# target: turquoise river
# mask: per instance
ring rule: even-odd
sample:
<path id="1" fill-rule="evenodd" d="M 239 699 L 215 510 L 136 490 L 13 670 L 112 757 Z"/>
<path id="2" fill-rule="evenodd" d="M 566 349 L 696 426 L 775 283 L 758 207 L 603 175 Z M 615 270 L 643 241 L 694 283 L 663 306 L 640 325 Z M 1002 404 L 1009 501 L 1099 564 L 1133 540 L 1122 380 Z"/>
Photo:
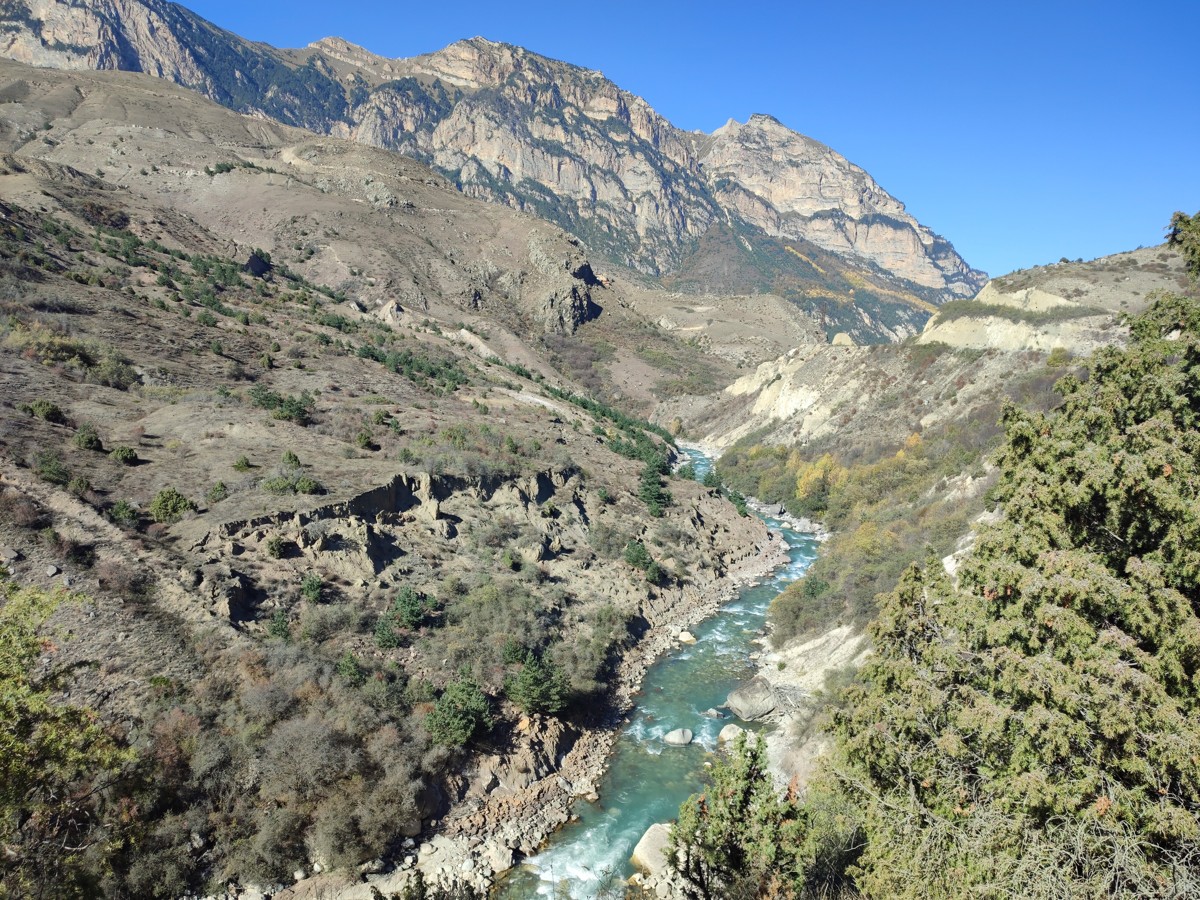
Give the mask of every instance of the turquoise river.
<path id="1" fill-rule="evenodd" d="M 711 760 L 720 729 L 734 719 L 706 718 L 703 711 L 722 707 L 729 692 L 753 673 L 754 638 L 761 634 L 768 604 L 788 583 L 799 578 L 815 558 L 817 544 L 811 535 L 795 532 L 779 520 L 764 515 L 767 525 L 783 534 L 789 546 L 789 561 L 768 577 L 743 589 L 737 598 L 692 631 L 698 642 L 677 648 L 657 661 L 644 678 L 642 689 L 613 750 L 596 802 L 579 801 L 575 810 L 578 818 L 555 833 L 543 851 L 531 858 L 507 877 L 496 895 L 507 900 L 524 900 L 535 897 L 578 898 L 619 895 L 619 885 L 635 871 L 629 860 L 636 843 L 652 823 L 672 821 L 683 801 L 702 787 L 705 763 Z M 663 743 L 665 733 L 680 727 L 691 729 L 696 737 L 689 747 L 672 747 Z M 684 449 L 702 477 L 711 462 L 697 451 Z"/>

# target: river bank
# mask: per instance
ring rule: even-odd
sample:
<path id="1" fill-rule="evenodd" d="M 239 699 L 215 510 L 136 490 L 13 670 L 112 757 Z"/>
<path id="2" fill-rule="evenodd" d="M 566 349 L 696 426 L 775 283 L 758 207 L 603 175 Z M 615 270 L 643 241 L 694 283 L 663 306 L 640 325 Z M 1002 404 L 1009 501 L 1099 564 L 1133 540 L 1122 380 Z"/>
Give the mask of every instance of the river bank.
<path id="1" fill-rule="evenodd" d="M 733 721 L 722 708 L 729 692 L 754 673 L 755 641 L 762 633 L 767 607 L 784 586 L 799 577 L 816 556 L 817 543 L 811 534 L 797 532 L 773 517 L 767 517 L 772 531 L 785 531 L 788 544 L 787 560 L 767 576 L 756 578 L 694 631 L 694 643 L 680 644 L 648 670 L 635 708 L 619 734 L 596 801 L 574 805 L 579 818 L 554 835 L 547 848 L 509 874 L 497 896 L 511 900 L 541 896 L 593 898 L 609 888 L 616 889 L 636 872 L 630 861 L 633 849 L 650 825 L 673 819 L 681 802 L 701 787 L 721 730 Z M 679 747 L 667 736 L 678 728 L 692 732 L 692 740 Z M 702 477 L 710 462 L 691 447 L 689 454 Z"/>

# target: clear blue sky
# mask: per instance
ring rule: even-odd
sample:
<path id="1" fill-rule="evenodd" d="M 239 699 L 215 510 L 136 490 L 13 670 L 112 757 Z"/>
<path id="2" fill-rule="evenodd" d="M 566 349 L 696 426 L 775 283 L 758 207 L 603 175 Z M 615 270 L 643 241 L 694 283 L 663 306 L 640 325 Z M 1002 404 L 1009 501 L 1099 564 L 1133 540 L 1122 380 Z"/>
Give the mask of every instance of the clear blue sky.
<path id="1" fill-rule="evenodd" d="M 969 263 L 995 275 L 1061 258 L 1090 258 L 1161 241 L 1173 210 L 1200 211 L 1200 84 L 1195 65 L 1200 43 L 1200 0 L 1061 2 L 810 2 L 806 0 L 693 2 L 512 3 L 310 2 L 306 0 L 193 0 L 184 4 L 224 28 L 277 46 L 296 47 L 335 34 L 385 56 L 412 56 L 479 34 L 603 72 L 623 88 L 641 96 L 679 127 L 711 131 L 731 117 L 744 121 L 752 112 L 768 112 L 795 130 L 818 139 L 866 169 L 921 221 L 950 240 Z"/>

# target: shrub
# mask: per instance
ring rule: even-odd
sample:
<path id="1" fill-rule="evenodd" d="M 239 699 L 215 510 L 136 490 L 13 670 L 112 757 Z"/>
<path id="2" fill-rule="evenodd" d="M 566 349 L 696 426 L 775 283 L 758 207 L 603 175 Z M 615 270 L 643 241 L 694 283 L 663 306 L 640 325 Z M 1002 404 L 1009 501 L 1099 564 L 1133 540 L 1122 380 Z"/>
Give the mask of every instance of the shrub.
<path id="1" fill-rule="evenodd" d="M 83 423 L 78 428 L 72 440 L 75 447 L 82 450 L 99 451 L 103 451 L 103 447 L 95 426 L 90 423 Z"/>
<path id="2" fill-rule="evenodd" d="M 289 620 L 287 612 L 283 608 L 275 611 L 268 623 L 267 628 L 268 635 L 285 641 L 290 639 L 291 633 Z"/>
<path id="3" fill-rule="evenodd" d="M 323 485 L 315 479 L 307 475 L 299 477 L 295 482 L 294 487 L 297 493 L 309 495 L 322 494 L 325 490 Z"/>
<path id="4" fill-rule="evenodd" d="M 482 731 L 491 727 L 492 720 L 489 700 L 477 683 L 468 676 L 449 684 L 426 718 L 425 725 L 435 743 L 449 747 L 461 747 Z"/>
<path id="5" fill-rule="evenodd" d="M 108 352 L 97 366 L 88 367 L 87 376 L 90 381 L 120 390 L 126 390 L 131 386 L 139 382 L 139 377 L 132 367 L 122 357 L 112 352 Z"/>
<path id="6" fill-rule="evenodd" d="M 1054 348 L 1047 357 L 1046 364 L 1047 368 L 1061 368 L 1066 367 L 1070 363 L 1072 356 L 1071 352 L 1067 348 L 1059 346 Z"/>
<path id="7" fill-rule="evenodd" d="M 133 448 L 126 446 L 118 446 L 113 449 L 109 455 L 111 459 L 121 464 L 129 466 L 135 465 L 139 460 L 137 452 Z"/>
<path id="8" fill-rule="evenodd" d="M 294 470 L 265 479 L 259 485 L 262 489 L 272 494 L 281 495 L 295 493 L 310 495 L 324 493 L 324 487 L 320 482 L 310 476 L 300 475 Z"/>
<path id="9" fill-rule="evenodd" d="M 241 454 L 233 465 L 234 471 L 243 472 L 249 471 L 253 467 L 247 456 Z"/>
<path id="10" fill-rule="evenodd" d="M 285 476 L 281 475 L 265 479 L 259 484 L 261 488 L 269 493 L 279 495 L 294 493 L 294 484 L 292 480 Z"/>
<path id="11" fill-rule="evenodd" d="M 298 396 L 282 395 L 272 391 L 261 385 L 256 385 L 248 392 L 253 405 L 272 411 L 272 418 L 292 421 L 301 426 L 310 424 L 312 411 L 315 406 L 315 399 L 306 392 Z"/>
<path id="12" fill-rule="evenodd" d="M 58 405 L 51 401 L 43 399 L 37 399 L 29 405 L 30 412 L 37 417 L 45 421 L 61 424 L 65 422 L 65 416 L 62 410 Z"/>
<path id="13" fill-rule="evenodd" d="M 366 680 L 367 672 L 352 652 L 347 651 L 338 661 L 336 668 L 337 675 L 352 686 L 361 686 Z"/>
<path id="14" fill-rule="evenodd" d="M 626 546 L 624 553 L 624 561 L 635 568 L 644 570 L 649 566 L 652 561 L 651 557 L 644 544 L 639 540 L 631 540 Z"/>
<path id="15" fill-rule="evenodd" d="M 195 508 L 195 504 L 172 487 L 168 487 L 159 491 L 149 506 L 149 514 L 156 523 L 173 523 L 179 521 L 185 513 Z"/>
<path id="16" fill-rule="evenodd" d="M 220 502 L 228 497 L 228 489 L 224 482 L 219 481 L 207 492 L 206 499 L 210 504 Z"/>
<path id="17" fill-rule="evenodd" d="M 91 485 L 89 481 L 85 476 L 78 475 L 71 478 L 67 485 L 68 491 L 76 496 L 81 498 L 91 490 Z"/>
<path id="18" fill-rule="evenodd" d="M 542 714 L 555 715 L 565 706 L 568 690 L 567 679 L 560 667 L 538 655 L 528 652 L 519 671 L 505 680 L 505 695 L 526 714 Z"/>
<path id="19" fill-rule="evenodd" d="M 289 450 L 283 453 L 282 458 L 282 465 L 287 468 L 297 469 L 301 467 L 301 463 L 297 455 L 293 451 Z"/>
<path id="20" fill-rule="evenodd" d="M 301 584 L 301 594 L 304 599 L 310 602 L 315 603 L 320 602 L 322 595 L 323 583 L 321 577 L 315 573 L 308 573 L 303 578 Z"/>
<path id="21" fill-rule="evenodd" d="M 127 500 L 117 500 L 108 511 L 109 517 L 118 525 L 124 527 L 133 527 L 137 525 L 138 519 L 138 513 L 134 506 Z"/>
<path id="22" fill-rule="evenodd" d="M 70 473 L 63 463 L 60 456 L 55 451 L 40 451 L 35 453 L 33 469 L 39 478 L 52 484 L 61 485 L 66 485 L 70 479 Z"/>
<path id="23" fill-rule="evenodd" d="M 266 541 L 266 550 L 269 556 L 276 559 L 283 558 L 287 551 L 288 542 L 281 535 L 273 535 Z"/>
<path id="24" fill-rule="evenodd" d="M 393 603 L 391 611 L 397 620 L 405 627 L 412 629 L 418 628 L 424 623 L 429 605 L 428 598 L 423 594 L 406 585 L 400 591 Z"/>
<path id="25" fill-rule="evenodd" d="M 394 620 L 388 616 L 381 616 L 377 622 L 374 634 L 375 643 L 381 649 L 393 649 L 401 646 L 401 639 L 394 626 Z"/>
<path id="26" fill-rule="evenodd" d="M 0 698 L 4 697 L 5 721 L 0 733 L 0 769 L 3 773 L 0 812 L 5 844 L 4 893 L 8 896 L 84 896 L 94 892 L 88 873 L 88 858 L 76 848 L 100 843 L 123 832 L 122 812 L 101 802 L 96 785 L 117 782 L 122 769 L 133 762 L 134 752 L 123 747 L 92 711 L 64 702 L 57 681 L 47 679 L 37 660 L 45 654 L 45 639 L 40 629 L 64 598 L 34 589 L 4 585 L 0 613 Z"/>

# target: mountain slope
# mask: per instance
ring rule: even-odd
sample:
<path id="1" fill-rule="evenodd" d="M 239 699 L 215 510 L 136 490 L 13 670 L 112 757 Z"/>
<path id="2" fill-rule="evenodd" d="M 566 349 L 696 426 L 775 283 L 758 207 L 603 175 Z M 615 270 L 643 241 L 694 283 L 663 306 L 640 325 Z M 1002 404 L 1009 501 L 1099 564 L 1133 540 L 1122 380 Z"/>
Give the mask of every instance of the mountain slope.
<path id="1" fill-rule="evenodd" d="M 595 277 L 575 238 L 540 220 L 466 197 L 422 164 L 395 154 L 233 113 L 188 90 L 137 73 L 41 70 L 0 59 L 0 588 L 0 614 L 8 635 L 13 596 L 40 597 L 66 586 L 87 596 L 62 600 L 31 665 L 0 640 L 0 695 L 33 687 L 128 750 L 113 784 L 96 784 L 93 771 L 55 767 L 27 734 L 9 734 L 22 779 L 0 799 L 0 890 L 23 896 L 194 896 L 220 882 L 277 894 L 295 875 L 341 867 L 357 883 L 363 863 L 400 893 L 413 871 L 379 872 L 402 864 L 419 833 L 439 843 L 431 874 L 449 853 L 479 888 L 569 817 L 574 793 L 588 794 L 613 733 L 604 720 L 623 708 L 646 662 L 728 591 L 731 571 L 767 565 L 777 548 L 764 527 L 708 488 L 661 473 L 673 452 L 664 431 L 571 392 L 621 393 L 626 411 L 668 392 L 725 383 L 738 358 L 779 353 L 777 340 L 804 341 L 808 322 L 760 299 L 752 332 L 731 317 L 736 298 L 689 298 Z M 552 672 L 559 696 L 548 707 L 511 688 L 527 668 Z M 451 713 L 464 692 L 486 708 L 466 734 Z M 630 542 L 654 558 L 641 569 L 623 561 Z M 765 318 L 788 337 L 761 339 Z"/>
<path id="2" fill-rule="evenodd" d="M 921 225 L 863 171 L 827 147 L 783 127 L 769 116 L 755 116 L 743 126 L 732 122 L 711 135 L 678 130 L 643 101 L 594 72 L 481 38 L 460 41 L 437 53 L 391 61 L 332 37 L 301 50 L 283 51 L 241 40 L 176 5 L 156 0 L 91 0 L 70 4 L 53 0 L 7 0 L 0 52 L 17 60 L 58 67 L 127 69 L 147 72 L 196 89 L 237 110 L 399 151 L 433 165 L 468 194 L 533 212 L 576 233 L 597 253 L 651 275 L 679 274 L 679 287 L 726 290 L 697 268 L 703 239 L 718 228 L 737 236 L 737 259 L 776 292 L 824 316 L 828 335 L 844 330 L 860 341 L 892 340 L 919 329 L 933 304 L 970 296 L 983 284 L 983 274 L 968 267 L 948 243 Z M 764 267 L 758 259 L 764 241 L 774 262 Z"/>

